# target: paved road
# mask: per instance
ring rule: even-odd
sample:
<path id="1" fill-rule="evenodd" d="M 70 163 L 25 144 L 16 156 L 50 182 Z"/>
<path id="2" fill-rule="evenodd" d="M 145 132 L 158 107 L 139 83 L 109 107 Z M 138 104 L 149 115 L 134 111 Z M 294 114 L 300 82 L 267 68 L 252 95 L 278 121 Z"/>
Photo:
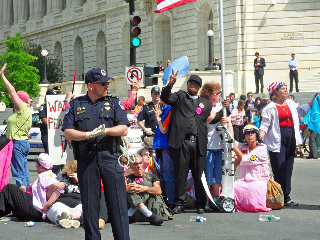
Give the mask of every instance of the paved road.
<path id="1" fill-rule="evenodd" d="M 286 207 L 280 210 L 274 210 L 271 213 L 282 218 L 279 222 L 258 222 L 259 213 L 229 213 L 231 214 L 213 212 L 202 215 L 207 218 L 206 222 L 201 223 L 189 222 L 189 215 L 196 215 L 195 210 L 186 211 L 186 213 L 175 216 L 174 220 L 165 222 L 161 227 L 152 226 L 147 223 L 136 223 L 130 225 L 130 233 L 131 239 L 136 240 L 166 239 L 171 240 L 180 239 L 187 240 L 202 239 L 206 240 L 217 239 L 238 239 L 252 240 L 263 239 L 270 240 L 285 239 L 289 240 L 296 239 L 320 239 L 320 217 L 319 178 L 320 160 L 305 160 L 297 158 L 294 166 L 292 190 L 292 198 L 301 204 L 297 207 Z M 84 239 L 84 231 L 82 228 L 76 229 L 65 229 L 50 223 L 38 223 L 33 227 L 24 227 L 24 222 L 16 221 L 0 222 L 0 239 L 26 239 L 43 240 Z M 107 224 L 105 229 L 101 230 L 102 239 L 113 239 L 110 224 Z M 29 162 L 28 164 L 32 181 L 36 180 L 35 163 Z M 10 183 L 14 182 L 10 177 Z"/>

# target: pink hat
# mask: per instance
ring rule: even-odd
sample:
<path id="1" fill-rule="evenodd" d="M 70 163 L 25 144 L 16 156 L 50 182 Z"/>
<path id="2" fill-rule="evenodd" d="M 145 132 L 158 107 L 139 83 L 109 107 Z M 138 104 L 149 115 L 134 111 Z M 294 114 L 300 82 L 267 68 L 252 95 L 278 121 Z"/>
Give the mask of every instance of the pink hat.
<path id="1" fill-rule="evenodd" d="M 272 82 L 268 84 L 267 85 L 267 89 L 270 94 L 274 94 L 275 90 L 281 87 L 286 85 L 285 83 L 281 81 L 282 82 Z"/>
<path id="2" fill-rule="evenodd" d="M 42 153 L 37 157 L 39 158 L 33 159 L 44 168 L 46 169 L 50 169 L 52 168 L 54 163 L 54 159 L 47 154 L 46 153 Z"/>
<path id="3" fill-rule="evenodd" d="M 17 94 L 18 96 L 23 102 L 28 103 L 29 97 L 29 96 L 26 92 L 22 91 L 18 91 Z"/>

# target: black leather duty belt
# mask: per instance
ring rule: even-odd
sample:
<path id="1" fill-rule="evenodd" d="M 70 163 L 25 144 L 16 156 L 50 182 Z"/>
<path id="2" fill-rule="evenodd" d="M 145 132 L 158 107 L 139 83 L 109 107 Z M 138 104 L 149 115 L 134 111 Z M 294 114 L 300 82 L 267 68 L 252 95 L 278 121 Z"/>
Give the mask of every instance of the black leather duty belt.
<path id="1" fill-rule="evenodd" d="M 109 150 L 110 148 L 110 144 L 106 142 L 103 142 L 99 143 L 82 143 L 87 146 L 84 146 L 87 151 L 96 151 Z"/>
<path id="2" fill-rule="evenodd" d="M 192 142 L 196 142 L 197 140 L 197 139 L 196 135 L 192 135 L 188 134 L 187 136 L 186 134 L 185 140 Z"/>

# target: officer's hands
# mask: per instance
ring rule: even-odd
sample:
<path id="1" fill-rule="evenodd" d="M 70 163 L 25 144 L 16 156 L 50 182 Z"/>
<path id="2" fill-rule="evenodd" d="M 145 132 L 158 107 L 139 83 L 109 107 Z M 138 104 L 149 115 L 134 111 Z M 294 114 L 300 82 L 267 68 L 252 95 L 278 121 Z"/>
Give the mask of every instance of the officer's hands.
<path id="1" fill-rule="evenodd" d="M 174 69 L 172 69 L 172 76 L 171 74 L 170 79 L 168 84 L 170 87 L 174 87 L 172 86 L 174 85 L 176 81 L 177 75 L 179 71 L 176 72 L 176 74 L 174 74 Z"/>
<path id="2" fill-rule="evenodd" d="M 145 128 L 144 131 L 146 135 L 152 135 L 155 133 L 153 132 L 152 132 L 151 128 Z"/>
<path id="3" fill-rule="evenodd" d="M 107 127 L 106 129 L 104 124 L 103 124 L 101 125 L 90 132 L 88 132 L 86 133 L 86 137 L 87 139 L 99 136 L 101 135 L 105 135 L 107 132 Z"/>

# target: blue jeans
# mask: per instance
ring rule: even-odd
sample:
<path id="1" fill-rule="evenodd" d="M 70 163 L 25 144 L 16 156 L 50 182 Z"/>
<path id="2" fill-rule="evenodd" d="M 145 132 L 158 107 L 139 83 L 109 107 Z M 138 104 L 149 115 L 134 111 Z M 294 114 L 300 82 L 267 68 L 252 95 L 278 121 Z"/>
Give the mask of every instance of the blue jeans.
<path id="1" fill-rule="evenodd" d="M 16 184 L 19 189 L 22 185 L 26 186 L 30 184 L 29 171 L 27 165 L 27 159 L 29 151 L 30 145 L 28 140 L 13 140 L 13 150 L 11 164 L 12 177 L 16 180 Z"/>
<path id="2" fill-rule="evenodd" d="M 162 149 L 161 151 L 160 168 L 160 179 L 163 184 L 164 182 L 164 185 L 168 200 L 168 204 L 170 204 L 174 205 L 175 203 L 175 178 L 174 169 L 171 157 L 167 151 Z"/>
<path id="3" fill-rule="evenodd" d="M 222 149 L 210 150 L 209 148 L 207 151 L 206 161 L 205 174 L 207 182 L 208 185 L 212 185 L 214 183 L 221 184 L 222 182 Z"/>

